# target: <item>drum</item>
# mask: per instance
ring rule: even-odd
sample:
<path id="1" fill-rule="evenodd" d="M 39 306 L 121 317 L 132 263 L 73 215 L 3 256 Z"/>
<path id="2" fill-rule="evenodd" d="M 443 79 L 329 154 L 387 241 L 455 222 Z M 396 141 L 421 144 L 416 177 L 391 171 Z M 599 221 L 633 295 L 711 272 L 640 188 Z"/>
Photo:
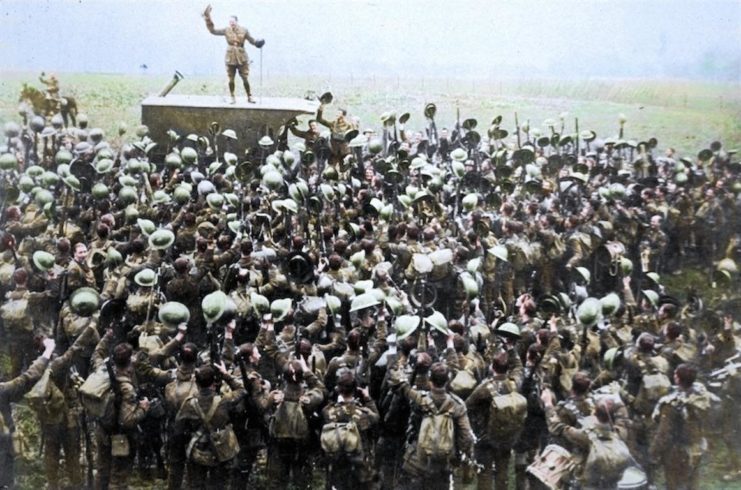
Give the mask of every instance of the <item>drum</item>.
<path id="1" fill-rule="evenodd" d="M 553 444 L 545 447 L 541 454 L 535 458 L 534 462 L 527 468 L 527 472 L 538 480 L 551 490 L 561 489 L 565 487 L 569 480 L 574 466 L 573 459 L 571 453 L 563 447 Z"/>
<path id="2" fill-rule="evenodd" d="M 648 484 L 645 472 L 640 468 L 636 466 L 631 466 L 626 468 L 621 479 L 618 483 L 617 489 L 647 489 Z"/>

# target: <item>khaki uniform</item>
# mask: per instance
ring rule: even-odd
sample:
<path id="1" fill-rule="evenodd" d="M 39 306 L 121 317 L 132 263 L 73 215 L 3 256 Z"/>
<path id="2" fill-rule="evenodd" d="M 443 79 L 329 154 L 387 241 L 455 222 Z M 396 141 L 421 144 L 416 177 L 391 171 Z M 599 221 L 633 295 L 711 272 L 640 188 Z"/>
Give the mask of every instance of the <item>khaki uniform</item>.
<path id="1" fill-rule="evenodd" d="M 96 430 L 96 445 L 98 452 L 96 461 L 97 469 L 97 475 L 96 488 L 123 489 L 129 488 L 127 482 L 133 466 L 134 451 L 130 451 L 129 456 L 113 456 L 111 437 L 116 434 L 123 434 L 128 438 L 130 447 L 134 449 L 134 434 L 138 425 L 146 417 L 146 412 L 138 403 L 138 380 L 133 366 L 121 369 L 114 366 L 114 375 L 120 390 L 120 404 L 115 422 L 116 428 L 104 428 L 100 423 Z M 96 347 L 91 363 L 95 369 L 102 367 L 108 355 L 111 336 L 105 335 Z"/>
<path id="2" fill-rule="evenodd" d="M 402 380 L 399 390 L 411 403 L 413 410 L 421 411 L 431 402 L 439 409 L 446 402 L 452 401 L 451 415 L 453 420 L 456 452 L 460 455 L 472 456 L 474 447 L 474 438 L 465 403 L 454 395 L 447 393 L 444 388 L 431 387 L 429 394 L 411 387 L 406 380 Z M 431 490 L 449 488 L 450 465 L 442 464 L 430 468 L 423 459 L 422 455 L 417 453 L 416 444 L 410 444 L 405 452 L 403 467 L 408 480 L 406 483 L 409 488 L 423 488 Z M 417 432 L 420 427 L 415 427 Z"/>
<path id="3" fill-rule="evenodd" d="M 85 263 L 80 263 L 74 260 L 70 262 L 67 273 L 68 272 L 67 284 L 69 293 L 71 293 L 77 289 L 83 287 L 89 287 L 96 288 L 96 283 L 93 270 Z"/>
<path id="4" fill-rule="evenodd" d="M 508 474 L 511 457 L 513 441 L 501 441 L 493 440 L 487 430 L 493 394 L 504 394 L 517 392 L 522 381 L 522 367 L 520 366 L 509 375 L 505 374 L 497 374 L 481 383 L 466 401 L 466 405 L 469 410 L 471 421 L 477 436 L 476 453 L 476 461 L 484 467 L 478 477 L 478 489 L 491 489 L 494 480 L 494 487 L 498 490 L 508 488 Z M 496 474 L 493 478 L 492 463 L 494 463 Z"/>
<path id="5" fill-rule="evenodd" d="M 20 375 L 24 364 L 30 362 L 33 356 L 34 321 L 31 313 L 42 305 L 40 301 L 45 295 L 38 293 L 31 293 L 24 287 L 19 287 L 14 290 L 6 293 L 0 312 L 7 343 L 8 352 L 11 362 L 11 368 L 10 375 L 14 377 Z"/>
<path id="6" fill-rule="evenodd" d="M 35 382 L 41 378 L 49 362 L 46 358 L 40 357 L 22 374 L 17 377 L 6 382 L 0 383 L 0 466 L 3 470 L 0 474 L 0 488 L 13 488 L 14 478 L 14 471 L 13 467 L 14 455 L 12 441 L 12 433 L 14 425 L 11 416 L 10 403 L 19 401 L 25 393 L 31 389 Z"/>
<path id="7" fill-rule="evenodd" d="M 707 443 L 704 438 L 703 422 L 710 407 L 711 396 L 702 384 L 696 382 L 689 391 L 678 389 L 660 400 L 654 412 L 653 417 L 657 424 L 656 436 L 651 447 L 650 453 L 653 461 L 664 466 L 667 489 L 700 489 L 699 469 L 702 455 L 706 450 Z"/>
<path id="8" fill-rule="evenodd" d="M 331 154 L 330 163 L 334 165 L 342 161 L 343 158 L 350 153 L 349 145 L 344 139 L 344 134 L 351 130 L 357 129 L 356 125 L 351 122 L 346 118 L 342 120 L 335 119 L 331 122 L 323 118 L 323 106 L 319 106 L 316 117 L 317 122 L 330 129 L 331 133 Z"/>
<path id="9" fill-rule="evenodd" d="M 216 29 L 209 15 L 206 19 L 206 26 L 211 34 L 219 36 L 224 36 L 228 45 L 225 56 L 225 64 L 230 85 L 230 89 L 233 96 L 233 84 L 235 75 L 238 71 L 244 83 L 247 95 L 251 97 L 251 93 L 247 79 L 249 72 L 249 62 L 247 54 L 244 48 L 245 41 L 256 46 L 256 40 L 249 33 L 246 29 L 238 25 L 228 27 L 221 29 Z"/>
<path id="10" fill-rule="evenodd" d="M 222 377 L 231 390 L 228 394 L 219 396 L 212 388 L 201 388 L 197 395 L 185 401 L 177 414 L 173 430 L 176 436 L 183 435 L 189 437 L 200 429 L 205 431 L 201 417 L 193 404 L 198 405 L 204 414 L 211 414 L 209 424 L 213 432 L 230 428 L 230 415 L 237 403 L 246 393 L 241 382 L 227 374 Z M 206 488 L 225 488 L 228 482 L 229 476 L 228 468 L 231 461 L 222 463 L 214 467 L 204 466 L 189 460 L 187 464 L 190 487 L 195 489 Z M 211 408 L 213 403 L 217 403 L 215 408 Z M 220 398 L 215 401 L 216 395 Z"/>
<path id="11" fill-rule="evenodd" d="M 357 400 L 346 402 L 340 398 L 325 407 L 322 412 L 324 424 L 354 422 L 357 426 L 361 436 L 361 448 L 359 452 L 352 454 L 342 454 L 339 458 L 330 460 L 328 476 L 328 485 L 338 489 L 356 489 L 371 488 L 374 472 L 372 465 L 371 440 L 368 431 L 379 422 L 380 416 L 374 400 L 368 400 L 363 403 Z"/>
<path id="12" fill-rule="evenodd" d="M 88 328 L 77 339 L 71 347 L 61 356 L 52 360 L 49 367 L 51 371 L 49 382 L 54 384 L 58 391 L 61 405 L 52 413 L 38 413 L 39 419 L 46 443 L 44 450 L 44 466 L 49 489 L 53 490 L 59 488 L 59 469 L 63 467 L 72 487 L 82 487 L 82 473 L 80 463 L 80 431 L 79 424 L 80 408 L 77 398 L 77 393 L 69 381 L 68 370 L 89 340 L 98 336 L 96 331 L 92 328 Z M 64 464 L 60 464 L 60 455 L 64 453 Z"/>
<path id="13" fill-rule="evenodd" d="M 46 86 L 47 96 L 48 98 L 58 100 L 59 98 L 60 89 L 58 79 L 53 76 L 47 78 L 43 75 L 39 77 L 39 81 Z"/>

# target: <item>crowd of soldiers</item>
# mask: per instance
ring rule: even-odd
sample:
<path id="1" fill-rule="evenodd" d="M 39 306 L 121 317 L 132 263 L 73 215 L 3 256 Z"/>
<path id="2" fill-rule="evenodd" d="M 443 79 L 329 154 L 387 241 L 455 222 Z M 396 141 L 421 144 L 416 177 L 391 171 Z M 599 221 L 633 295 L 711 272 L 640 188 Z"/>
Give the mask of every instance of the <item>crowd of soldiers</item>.
<path id="1" fill-rule="evenodd" d="M 319 114 L 303 131 L 294 120 L 243 156 L 229 151 L 240 136 L 214 123 L 205 134 L 180 135 L 170 130 L 167 141 L 152 141 L 145 126 L 109 138 L 80 114 L 76 128 L 35 116 L 5 125 L 0 160 L 3 193 L 0 271 L 2 335 L 11 361 L 6 383 L 0 383 L 2 485 L 13 487 L 13 439 L 17 437 L 10 403 L 24 398 L 38 418 L 47 488 L 125 488 L 136 468 L 144 478 L 166 478 L 168 488 L 310 488 L 323 478 L 328 488 L 509 488 L 648 488 L 663 481 L 667 488 L 700 488 L 700 469 L 710 451 L 726 451 L 727 481 L 741 478 L 739 418 L 732 409 L 739 400 L 737 335 L 740 165 L 717 141 L 691 158 L 657 150 L 656 139 L 637 142 L 624 137 L 624 118 L 615 138 L 601 138 L 562 119 L 545 121 L 543 131 L 518 122 L 508 131 L 497 116 L 481 134 L 474 118 L 437 130 L 435 104 L 424 107 L 427 126 L 417 133 L 405 128 L 409 115 L 383 114 L 381 128 L 364 130 L 341 108 L 333 121 L 322 116 L 332 97 L 324 93 Z M 691 269 L 700 272 L 694 288 L 671 292 L 662 279 Z M 704 302 L 703 290 L 724 290 L 724 303 Z M 288 131 L 301 139 L 289 146 Z"/>

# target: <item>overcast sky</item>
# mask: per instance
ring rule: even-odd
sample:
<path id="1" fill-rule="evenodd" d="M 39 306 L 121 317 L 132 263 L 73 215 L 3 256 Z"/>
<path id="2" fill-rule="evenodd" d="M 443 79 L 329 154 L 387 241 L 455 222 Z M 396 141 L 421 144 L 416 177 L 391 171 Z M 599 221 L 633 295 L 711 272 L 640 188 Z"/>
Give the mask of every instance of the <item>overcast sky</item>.
<path id="1" fill-rule="evenodd" d="M 440 0 L 213 0 L 213 17 L 218 27 L 226 24 L 228 15 L 234 13 L 255 37 L 265 38 L 264 69 L 271 74 L 320 74 L 364 76 L 519 77 L 685 77 L 741 81 L 741 0 L 659 0 L 655 1 L 585 0 L 444 1 Z M 171 73 L 175 68 L 188 75 L 222 73 L 225 41 L 209 35 L 200 16 L 207 2 L 186 0 L 1 0 L 0 5 L 0 66 L 7 70 L 29 70 L 140 73 L 145 63 L 149 73 Z M 256 62 L 260 55 L 252 46 L 247 51 Z"/>

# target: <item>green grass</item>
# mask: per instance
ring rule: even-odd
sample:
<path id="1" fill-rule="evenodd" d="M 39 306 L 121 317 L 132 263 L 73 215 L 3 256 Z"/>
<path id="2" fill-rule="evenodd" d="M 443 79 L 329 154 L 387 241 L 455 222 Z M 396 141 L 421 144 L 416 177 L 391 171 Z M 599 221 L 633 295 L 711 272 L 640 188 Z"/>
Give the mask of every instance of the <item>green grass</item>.
<path id="1" fill-rule="evenodd" d="M 558 120 L 560 114 L 567 111 L 566 132 L 574 131 L 574 118 L 579 118 L 580 129 L 594 129 L 600 137 L 616 136 L 618 131 L 618 114 L 625 114 L 628 118 L 625 135 L 628 139 L 643 140 L 655 136 L 659 141 L 659 148 L 674 147 L 684 154 L 694 154 L 714 140 L 721 140 L 727 148 L 741 147 L 741 90 L 737 84 L 679 81 L 625 80 L 566 81 L 562 80 L 511 80 L 401 79 L 301 77 L 267 77 L 260 90 L 259 76 L 256 72 L 251 78 L 255 94 L 282 97 L 302 97 L 309 89 L 319 93 L 329 89 L 335 94 L 335 106 L 343 106 L 360 119 L 362 127 L 380 127 L 379 114 L 389 110 L 412 113 L 408 129 L 421 130 L 426 124 L 422 112 L 425 103 L 434 102 L 438 105 L 438 128 L 453 126 L 458 106 L 462 119 L 475 117 L 483 133 L 495 115 L 503 115 L 503 127 L 513 130 L 515 111 L 521 123 L 529 120 L 531 127 L 545 130 L 542 122 L 548 118 Z M 138 124 L 140 117 L 139 102 L 148 95 L 159 92 L 170 79 L 166 76 L 87 74 L 61 74 L 62 93 L 74 95 L 82 112 L 88 113 L 92 126 L 102 127 L 109 135 L 113 135 L 120 121 L 132 127 Z M 27 82 L 39 86 L 34 73 L 7 73 L 0 75 L 0 120 L 16 119 L 17 99 L 21 84 Z M 226 94 L 225 77 L 217 76 L 186 78 L 174 89 L 175 93 Z"/>

